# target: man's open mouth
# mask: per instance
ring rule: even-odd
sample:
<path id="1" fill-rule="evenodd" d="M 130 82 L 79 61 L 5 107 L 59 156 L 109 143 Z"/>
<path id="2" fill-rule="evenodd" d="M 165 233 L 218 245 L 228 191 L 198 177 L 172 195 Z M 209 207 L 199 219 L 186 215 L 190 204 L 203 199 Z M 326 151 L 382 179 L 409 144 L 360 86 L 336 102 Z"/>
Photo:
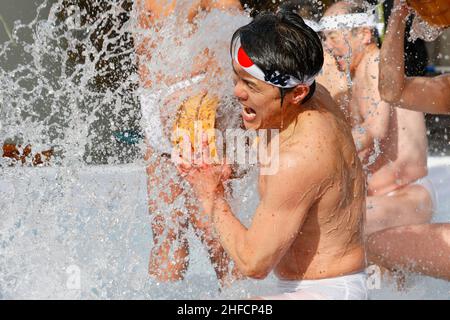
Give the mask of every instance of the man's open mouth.
<path id="1" fill-rule="evenodd" d="M 256 114 L 256 111 L 253 109 L 249 107 L 245 107 L 244 110 L 247 114 L 251 115 L 252 114 Z"/>
<path id="2" fill-rule="evenodd" d="M 347 64 L 347 61 L 345 56 L 334 56 L 336 64 L 339 69 L 345 68 Z"/>
<path id="3" fill-rule="evenodd" d="M 344 57 L 340 55 L 334 55 L 335 60 L 338 62 L 342 60 L 343 60 Z"/>
<path id="4" fill-rule="evenodd" d="M 253 109 L 252 108 L 243 106 L 243 110 L 242 115 L 244 120 L 248 122 L 251 121 L 253 121 L 256 117 L 256 111 Z"/>

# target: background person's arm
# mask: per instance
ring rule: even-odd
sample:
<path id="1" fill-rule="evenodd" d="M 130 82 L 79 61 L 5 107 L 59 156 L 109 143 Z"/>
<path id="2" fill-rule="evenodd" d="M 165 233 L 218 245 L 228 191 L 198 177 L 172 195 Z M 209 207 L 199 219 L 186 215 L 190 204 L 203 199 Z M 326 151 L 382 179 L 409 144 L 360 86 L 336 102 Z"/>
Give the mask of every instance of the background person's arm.
<path id="1" fill-rule="evenodd" d="M 408 15 L 408 9 L 405 4 L 400 4 L 397 0 L 389 24 L 380 54 L 379 87 L 380 96 L 385 101 L 391 103 L 397 107 L 429 113 L 450 113 L 450 75 L 445 75 L 431 78 L 423 77 L 414 77 L 406 78 L 404 70 L 404 40 L 406 19 Z"/>
<path id="2" fill-rule="evenodd" d="M 408 9 L 405 4 L 400 4 L 399 1 L 396 1 L 390 17 L 386 33 L 380 53 L 379 74 L 379 81 L 378 86 L 381 98 L 385 101 L 391 103 L 398 102 L 400 99 L 404 88 L 405 76 L 404 47 L 404 39 L 406 24 L 406 19 L 409 13 Z"/>
<path id="3" fill-rule="evenodd" d="M 324 52 L 324 64 L 321 72 L 317 75 L 316 80 L 317 82 L 325 87 L 343 112 L 346 119 L 352 126 L 359 122 L 358 114 L 360 113 L 350 109 L 350 94 L 349 92 L 350 84 L 346 74 L 337 68 L 336 61 L 326 49 Z"/>
<path id="4" fill-rule="evenodd" d="M 406 78 L 404 88 L 400 100 L 394 104 L 397 107 L 428 113 L 437 114 L 450 114 L 450 75 L 443 75 L 431 78 L 423 77 L 414 77 Z"/>

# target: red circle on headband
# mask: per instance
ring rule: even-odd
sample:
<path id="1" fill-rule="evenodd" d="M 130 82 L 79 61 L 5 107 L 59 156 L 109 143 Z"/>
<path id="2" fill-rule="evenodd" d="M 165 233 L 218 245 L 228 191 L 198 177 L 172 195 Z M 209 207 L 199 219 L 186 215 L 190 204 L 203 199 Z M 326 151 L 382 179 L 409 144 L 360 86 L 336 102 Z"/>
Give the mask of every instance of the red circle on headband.
<path id="1" fill-rule="evenodd" d="M 237 58 L 240 65 L 245 68 L 249 68 L 249 67 L 253 66 L 253 64 L 252 60 L 251 60 L 241 46 L 240 48 L 239 46 Z"/>

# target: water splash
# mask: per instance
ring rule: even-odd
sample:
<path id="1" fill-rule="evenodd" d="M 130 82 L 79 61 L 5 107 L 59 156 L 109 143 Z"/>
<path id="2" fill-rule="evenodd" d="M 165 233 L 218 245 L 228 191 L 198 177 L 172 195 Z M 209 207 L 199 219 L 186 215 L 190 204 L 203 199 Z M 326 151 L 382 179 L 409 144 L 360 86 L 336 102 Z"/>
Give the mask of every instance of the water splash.
<path id="1" fill-rule="evenodd" d="M 0 46 L 0 142 L 23 147 L 31 144 L 32 153 L 23 164 L 11 158 L 0 158 L 0 218 L 0 298 L 195 298 L 218 297 L 217 283 L 204 248 L 190 229 L 187 234 L 191 242 L 191 264 L 186 280 L 177 284 L 164 285 L 148 277 L 147 269 L 152 237 L 147 202 L 147 182 L 143 157 L 145 146 L 142 139 L 142 128 L 152 127 L 152 123 L 141 122 L 139 99 L 140 88 L 135 41 L 140 37 L 164 39 L 152 54 L 160 58 L 141 62 L 151 69 L 150 79 L 156 85 L 151 89 L 163 93 L 157 98 L 163 103 L 168 97 L 163 94 L 170 84 L 155 78 L 161 73 L 172 79 L 191 73 L 192 61 L 208 49 L 213 53 L 222 76 L 208 84 L 209 90 L 223 97 L 223 104 L 218 114 L 219 125 L 226 127 L 236 124 L 237 117 L 228 115 L 235 106 L 230 96 L 231 89 L 228 40 L 233 30 L 248 21 L 246 14 L 234 17 L 217 11 L 198 16 L 195 22 L 197 29 L 183 21 L 180 28 L 171 28 L 171 17 L 159 33 L 149 29 L 139 29 L 136 12 L 131 0 L 110 1 L 58 0 L 42 0 L 37 9 L 35 18 L 27 24 L 16 20 L 10 40 Z M 253 211 L 255 191 L 238 185 L 233 188 L 240 196 L 234 205 L 244 219 Z M 50 162 L 43 167 L 29 167 L 33 153 L 52 148 L 54 152 Z M 252 282 L 243 282 L 222 294 L 237 297 L 250 295 Z M 167 118 L 184 97 L 179 96 L 161 114 Z M 164 209 L 169 211 L 184 204 L 176 203 Z"/>
<path id="2" fill-rule="evenodd" d="M 96 1 L 99 13 L 95 15 L 91 12 L 95 6 L 89 7 L 83 1 L 75 8 L 76 1 L 62 0 L 53 4 L 47 0 L 38 7 L 35 19 L 27 25 L 16 20 L 12 34 L 13 39 L 0 47 L 0 79 L 2 88 L 1 101 L 1 116 L 0 141 L 9 140 L 17 144 L 31 144 L 34 150 L 38 150 L 53 147 L 56 155 L 55 162 L 59 164 L 68 163 L 82 163 L 86 160 L 105 162 L 112 162 L 122 160 L 116 154 L 117 145 L 105 138 L 116 130 L 133 126 L 139 116 L 133 96 L 128 93 L 138 82 L 134 71 L 131 35 L 127 30 L 126 21 L 121 17 L 130 10 L 131 1 L 121 1 L 105 6 L 106 1 Z M 125 112 L 130 120 L 118 121 Z M 117 59 L 127 54 L 127 59 Z M 106 26 L 110 22 L 115 26 Z M 115 155 L 116 159 L 108 158 Z"/>
<path id="3" fill-rule="evenodd" d="M 436 27 L 431 25 L 421 18 L 421 17 L 417 15 L 413 17 L 413 21 L 408 40 L 412 42 L 416 41 L 417 39 L 421 39 L 425 41 L 430 42 L 435 40 L 441 35 L 445 28 Z"/>

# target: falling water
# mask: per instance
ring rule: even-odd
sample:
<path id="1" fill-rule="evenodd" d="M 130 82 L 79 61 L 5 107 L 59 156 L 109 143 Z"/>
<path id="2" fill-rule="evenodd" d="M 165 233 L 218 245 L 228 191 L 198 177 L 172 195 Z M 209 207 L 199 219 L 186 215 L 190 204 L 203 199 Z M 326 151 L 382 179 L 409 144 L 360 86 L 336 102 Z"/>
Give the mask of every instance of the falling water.
<path id="1" fill-rule="evenodd" d="M 0 216 L 0 298 L 205 298 L 218 296 L 218 284 L 207 258 L 207 253 L 191 230 L 189 236 L 192 240 L 190 269 L 185 281 L 173 284 L 159 283 L 147 275 L 148 258 L 152 242 L 148 209 L 144 155 L 145 147 L 142 129 L 153 125 L 142 120 L 138 94 L 141 90 L 134 39 L 163 37 L 153 54 L 160 58 L 146 62 L 152 77 L 162 73 L 169 78 L 189 73 L 193 59 L 207 48 L 214 49 L 215 58 L 224 75 L 208 88 L 225 97 L 217 118 L 223 118 L 222 126 L 236 125 L 237 116 L 231 116 L 234 105 L 229 97 L 231 87 L 228 42 L 233 30 L 248 21 L 247 15 L 234 16 L 214 10 L 206 17 L 200 14 L 196 22 L 199 32 L 183 21 L 179 28 L 170 28 L 172 17 L 157 35 L 153 30 L 139 28 L 132 0 L 108 1 L 43 0 L 37 9 L 35 18 L 29 23 L 16 21 L 9 40 L 0 46 L 0 143 L 13 146 L 16 157 L 0 157 Z M 233 204 L 247 217 L 257 200 L 248 198 L 253 191 L 241 185 L 234 188 L 240 199 Z M 251 292 L 252 282 L 245 281 L 230 290 L 225 290 L 222 295 L 245 297 Z M 154 91 L 163 92 L 167 85 L 153 77 Z M 33 162 L 37 154 L 41 154 L 43 163 Z M 43 157 L 45 150 L 51 150 L 49 159 Z M 162 93 L 159 98 L 162 103 L 167 97 Z M 174 111 L 168 107 L 166 114 Z"/>
<path id="2" fill-rule="evenodd" d="M 423 20 L 419 15 L 414 16 L 412 26 L 409 37 L 409 40 L 413 42 L 420 38 L 428 42 L 436 40 L 440 36 L 444 30 L 443 28 L 433 26 Z"/>

